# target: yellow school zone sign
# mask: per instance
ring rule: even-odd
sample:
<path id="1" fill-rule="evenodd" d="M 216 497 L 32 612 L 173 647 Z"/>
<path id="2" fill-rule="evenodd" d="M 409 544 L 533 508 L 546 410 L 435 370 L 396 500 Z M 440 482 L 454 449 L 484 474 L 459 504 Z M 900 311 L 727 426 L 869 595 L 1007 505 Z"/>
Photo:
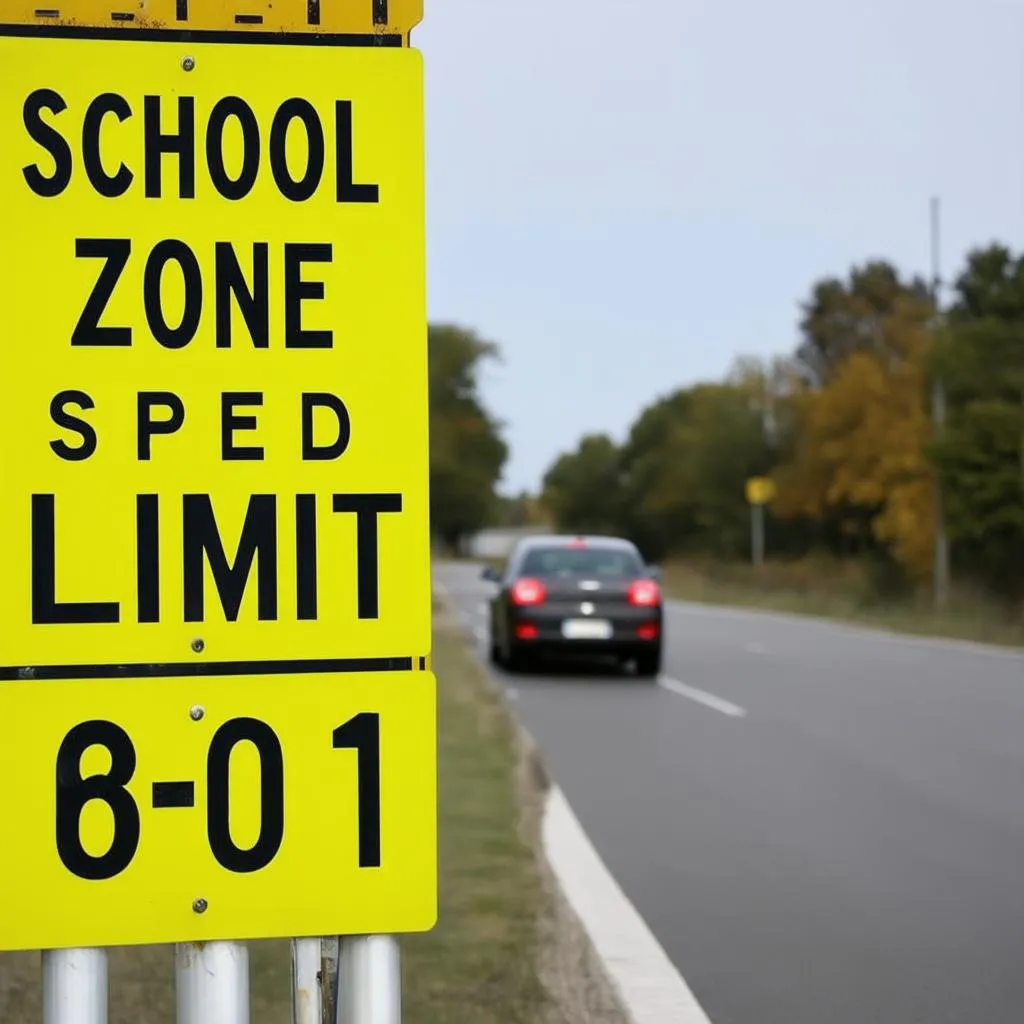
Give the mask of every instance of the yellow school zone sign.
<path id="1" fill-rule="evenodd" d="M 5 218 L 0 240 L 0 545 L 6 583 L 0 592 L 0 792 L 11 841 L 0 848 L 0 949 L 420 930 L 432 928 L 436 911 L 434 679 L 429 669 L 430 613 L 422 83 L 421 56 L 398 35 L 196 31 L 189 38 L 148 28 L 37 24 L 0 25 L 0 192 Z"/>

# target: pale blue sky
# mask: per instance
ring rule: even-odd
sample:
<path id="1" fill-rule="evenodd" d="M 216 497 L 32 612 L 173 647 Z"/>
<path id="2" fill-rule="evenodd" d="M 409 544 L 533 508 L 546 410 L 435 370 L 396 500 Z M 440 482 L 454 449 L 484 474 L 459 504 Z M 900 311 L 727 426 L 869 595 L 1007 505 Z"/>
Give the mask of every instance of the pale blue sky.
<path id="1" fill-rule="evenodd" d="M 871 257 L 889 257 L 905 270 L 928 271 L 928 196 L 943 198 L 943 268 L 949 273 L 969 246 L 997 239 L 1024 248 L 1024 2 L 1016 0 L 426 0 L 426 19 L 413 37 L 426 63 L 429 316 L 472 326 L 501 346 L 505 360 L 484 375 L 484 396 L 505 426 L 512 452 L 502 489 L 534 488 L 552 458 L 590 430 L 621 437 L 644 404 L 675 386 L 722 375 L 737 355 L 785 353 L 795 343 L 798 306 L 814 280 Z"/>

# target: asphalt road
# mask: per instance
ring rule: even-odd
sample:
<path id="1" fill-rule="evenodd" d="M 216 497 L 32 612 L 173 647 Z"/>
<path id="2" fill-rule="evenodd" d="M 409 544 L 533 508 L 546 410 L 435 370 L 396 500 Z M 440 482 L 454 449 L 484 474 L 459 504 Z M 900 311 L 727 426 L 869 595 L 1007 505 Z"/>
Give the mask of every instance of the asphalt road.
<path id="1" fill-rule="evenodd" d="M 1024 654 L 909 638 L 827 623 L 671 602 L 667 611 L 665 676 L 658 684 L 594 668 L 512 676 L 496 673 L 598 851 L 716 1024 L 1019 1024 L 1024 1018 Z M 472 565 L 436 566 L 435 574 L 486 655 L 482 604 L 491 589 Z"/>

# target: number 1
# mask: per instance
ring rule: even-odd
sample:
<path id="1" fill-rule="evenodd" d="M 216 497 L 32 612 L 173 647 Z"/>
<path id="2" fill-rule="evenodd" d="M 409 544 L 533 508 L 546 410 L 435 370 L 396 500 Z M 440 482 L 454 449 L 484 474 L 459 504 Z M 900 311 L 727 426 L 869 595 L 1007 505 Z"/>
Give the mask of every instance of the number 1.
<path id="1" fill-rule="evenodd" d="M 355 749 L 357 753 L 358 797 L 359 861 L 360 867 L 380 867 L 381 862 L 380 807 L 380 768 L 379 713 L 360 713 L 333 731 L 333 749 Z"/>

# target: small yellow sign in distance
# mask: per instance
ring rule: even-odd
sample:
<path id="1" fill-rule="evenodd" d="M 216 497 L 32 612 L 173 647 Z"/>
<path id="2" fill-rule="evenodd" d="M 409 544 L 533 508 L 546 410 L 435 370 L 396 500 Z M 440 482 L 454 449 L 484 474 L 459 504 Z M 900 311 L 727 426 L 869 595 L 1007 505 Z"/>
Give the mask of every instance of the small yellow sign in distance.
<path id="1" fill-rule="evenodd" d="M 0 28 L 0 193 L 5 209 L 0 244 L 0 424 L 4 500 L 0 507 L 0 555 L 6 580 L 0 599 L 0 679 L 62 666 L 131 666 L 277 661 L 327 665 L 341 659 L 408 659 L 430 648 L 426 332 L 421 55 L 407 48 L 188 43 L 149 40 L 4 37 Z"/>
<path id="2" fill-rule="evenodd" d="M 746 484 L 746 501 L 752 505 L 762 505 L 771 501 L 775 495 L 775 484 L 771 478 L 755 477 L 748 480 Z"/>
<path id="3" fill-rule="evenodd" d="M 408 43 L 408 33 L 423 19 L 423 0 L 122 0 L 48 0 L 4 0 L 0 14 L 0 24 L 31 25 L 72 25 L 130 30 L 201 31 L 227 31 L 245 33 L 274 32 L 393 35 L 401 37 L 398 41 Z"/>
<path id="4" fill-rule="evenodd" d="M 430 672 L 282 676 L 278 677 L 171 680 L 149 687 L 115 681 L 0 683 L 0 772 L 6 837 L 0 848 L 0 950 L 334 934 L 396 933 L 429 930 L 436 920 L 435 679 Z"/>

